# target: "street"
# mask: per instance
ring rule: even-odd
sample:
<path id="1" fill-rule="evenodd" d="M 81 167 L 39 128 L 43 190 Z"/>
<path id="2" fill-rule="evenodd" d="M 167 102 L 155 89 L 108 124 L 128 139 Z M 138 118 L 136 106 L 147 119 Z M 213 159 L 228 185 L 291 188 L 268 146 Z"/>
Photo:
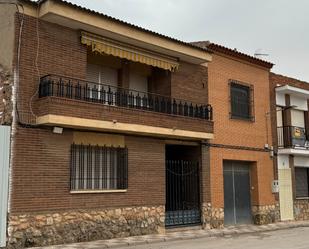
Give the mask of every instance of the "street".
<path id="1" fill-rule="evenodd" d="M 133 249 L 309 249 L 309 227 L 301 227 L 299 228 L 289 229 L 251 234 L 239 235 L 227 236 L 219 238 L 212 237 L 196 239 L 157 243 L 158 244 L 150 244 L 135 246 L 127 247 Z"/>

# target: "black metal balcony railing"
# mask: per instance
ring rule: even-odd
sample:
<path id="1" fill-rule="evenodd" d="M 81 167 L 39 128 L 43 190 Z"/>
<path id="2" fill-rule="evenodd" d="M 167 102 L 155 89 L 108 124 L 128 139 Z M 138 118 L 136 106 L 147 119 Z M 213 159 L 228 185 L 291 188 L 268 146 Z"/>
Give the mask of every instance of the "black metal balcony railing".
<path id="1" fill-rule="evenodd" d="M 212 120 L 212 109 L 211 105 L 194 104 L 190 101 L 180 100 L 173 98 L 152 93 L 136 91 L 134 90 L 86 81 L 79 79 L 71 78 L 55 75 L 48 75 L 40 78 L 39 97 L 53 96 L 99 103 L 106 105 L 124 107 L 144 110 L 181 116 L 185 116 L 209 120 Z"/>
<path id="2" fill-rule="evenodd" d="M 308 138 L 307 137 L 305 128 L 301 127 L 291 126 L 285 126 L 281 127 L 278 127 L 277 129 L 278 143 L 278 147 L 281 148 L 293 148 L 298 147 L 309 148 Z"/>

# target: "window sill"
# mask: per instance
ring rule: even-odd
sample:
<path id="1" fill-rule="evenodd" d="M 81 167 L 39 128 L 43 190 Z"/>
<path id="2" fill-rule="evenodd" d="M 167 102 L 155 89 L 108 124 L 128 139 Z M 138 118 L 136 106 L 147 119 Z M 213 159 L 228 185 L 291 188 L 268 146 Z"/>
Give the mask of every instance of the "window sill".
<path id="1" fill-rule="evenodd" d="M 309 197 L 297 197 L 294 199 L 299 200 L 309 200 Z"/>
<path id="2" fill-rule="evenodd" d="M 114 190 L 74 190 L 69 192 L 72 194 L 78 194 L 93 193 L 123 193 L 127 192 L 127 189 L 116 189 Z"/>
<path id="3" fill-rule="evenodd" d="M 245 121 L 250 122 L 255 122 L 255 121 L 254 117 L 247 117 L 249 118 L 244 117 L 234 116 L 230 116 L 230 119 L 233 120 Z"/>

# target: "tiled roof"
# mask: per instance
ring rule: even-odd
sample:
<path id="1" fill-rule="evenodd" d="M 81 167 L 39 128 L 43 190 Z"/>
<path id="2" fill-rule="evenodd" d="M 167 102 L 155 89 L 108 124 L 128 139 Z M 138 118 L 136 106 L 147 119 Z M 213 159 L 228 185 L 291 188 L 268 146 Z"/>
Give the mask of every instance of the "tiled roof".
<path id="1" fill-rule="evenodd" d="M 71 7 L 87 12 L 92 14 L 102 16 L 100 17 L 106 18 L 124 25 L 152 34 L 162 38 L 164 38 L 192 48 L 204 51 L 209 52 L 207 48 L 204 48 L 198 47 L 188 42 L 185 42 L 168 36 L 149 30 L 133 24 L 126 22 L 116 18 L 110 16 L 81 6 L 64 0 L 52 0 L 56 2 L 62 3 Z M 36 1 L 32 0 L 20 0 L 22 1 L 37 5 L 44 2 L 48 0 L 40 0 Z"/>
<path id="2" fill-rule="evenodd" d="M 54 1 L 62 3 L 69 6 L 92 14 L 102 16 L 100 17 L 106 18 L 124 25 L 152 34 L 181 44 L 187 46 L 204 51 L 211 52 L 219 52 L 233 56 L 244 60 L 267 68 L 271 68 L 274 64 L 249 55 L 238 51 L 237 50 L 228 48 L 218 44 L 213 43 L 209 41 L 205 41 L 191 42 L 192 43 L 182 41 L 162 34 L 152 31 L 130 23 L 121 20 L 99 12 L 78 5 L 64 0 L 52 0 Z M 36 1 L 32 0 L 20 0 L 26 2 L 33 4 L 43 3 L 48 0 L 40 0 Z"/>
<path id="3" fill-rule="evenodd" d="M 191 42 L 191 44 L 204 49 L 207 49 L 212 52 L 218 52 L 222 53 L 241 59 L 249 62 L 255 64 L 268 68 L 272 68 L 274 64 L 270 62 L 263 60 L 238 51 L 235 49 L 231 49 L 221 45 L 213 43 L 209 41 L 199 41 L 195 42 Z"/>

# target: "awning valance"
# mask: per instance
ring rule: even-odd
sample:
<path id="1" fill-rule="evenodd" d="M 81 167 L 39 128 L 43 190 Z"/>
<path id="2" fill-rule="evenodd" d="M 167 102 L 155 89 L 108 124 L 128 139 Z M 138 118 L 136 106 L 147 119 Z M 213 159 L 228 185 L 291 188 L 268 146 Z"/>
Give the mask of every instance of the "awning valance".
<path id="1" fill-rule="evenodd" d="M 119 43 L 106 38 L 82 31 L 81 34 L 81 43 L 86 45 L 91 48 L 92 52 L 96 52 L 114 56 L 126 59 L 132 61 L 141 63 L 160 68 L 171 71 L 175 71 L 178 68 L 179 64 L 176 59 L 169 57 L 155 54 L 149 51 L 134 47 L 130 45 Z"/>

